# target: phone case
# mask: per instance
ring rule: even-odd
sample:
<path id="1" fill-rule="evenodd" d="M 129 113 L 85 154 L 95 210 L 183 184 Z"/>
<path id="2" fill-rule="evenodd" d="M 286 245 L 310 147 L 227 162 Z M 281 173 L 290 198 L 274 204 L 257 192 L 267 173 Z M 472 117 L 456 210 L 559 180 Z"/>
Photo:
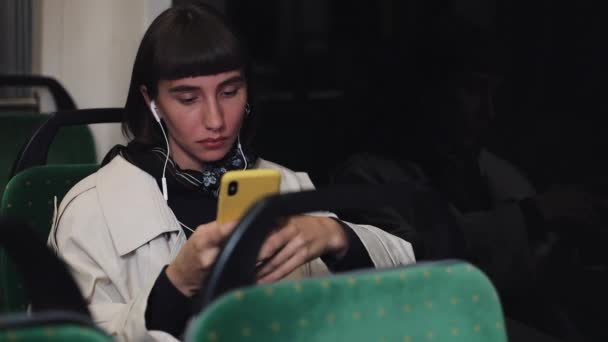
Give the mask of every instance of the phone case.
<path id="1" fill-rule="evenodd" d="M 263 169 L 230 171 L 222 176 L 221 180 L 218 204 L 217 222 L 221 224 L 227 222 L 238 221 L 252 205 L 262 198 L 279 192 L 281 178 L 279 170 Z M 231 184 L 237 184 L 236 193 L 230 195 L 229 190 Z"/>

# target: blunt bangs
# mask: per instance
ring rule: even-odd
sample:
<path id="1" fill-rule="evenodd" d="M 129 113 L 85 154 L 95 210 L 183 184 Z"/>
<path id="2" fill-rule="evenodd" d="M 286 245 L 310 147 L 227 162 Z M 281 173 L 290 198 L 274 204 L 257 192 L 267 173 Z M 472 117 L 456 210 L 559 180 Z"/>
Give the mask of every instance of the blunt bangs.
<path id="1" fill-rule="evenodd" d="M 235 33 L 227 29 L 228 25 L 219 17 L 203 11 L 194 6 L 188 6 L 175 11 L 173 20 L 166 20 L 172 24 L 161 27 L 154 49 L 152 59 L 152 79 L 159 80 L 173 80 L 188 77 L 205 76 L 238 69 L 245 69 L 247 62 L 246 53 Z"/>

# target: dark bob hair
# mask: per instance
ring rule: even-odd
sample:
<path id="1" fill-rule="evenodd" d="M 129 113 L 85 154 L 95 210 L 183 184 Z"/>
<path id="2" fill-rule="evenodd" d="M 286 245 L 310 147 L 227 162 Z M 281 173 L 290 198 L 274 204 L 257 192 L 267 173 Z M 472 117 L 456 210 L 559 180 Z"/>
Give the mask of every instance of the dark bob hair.
<path id="1" fill-rule="evenodd" d="M 188 77 L 205 76 L 238 69 L 242 70 L 244 77 L 248 80 L 249 59 L 244 45 L 233 28 L 221 14 L 211 7 L 201 4 L 189 4 L 169 8 L 158 16 L 152 23 L 142 38 L 134 63 L 128 95 L 125 107 L 125 115 L 122 129 L 126 137 L 142 145 L 162 145 L 164 141 L 161 131 L 143 97 L 140 90 L 141 86 L 145 86 L 151 99 L 155 99 L 158 94 L 158 81 L 163 80 L 173 80 Z M 245 143 L 251 139 L 249 118 L 243 124 L 242 133 Z"/>

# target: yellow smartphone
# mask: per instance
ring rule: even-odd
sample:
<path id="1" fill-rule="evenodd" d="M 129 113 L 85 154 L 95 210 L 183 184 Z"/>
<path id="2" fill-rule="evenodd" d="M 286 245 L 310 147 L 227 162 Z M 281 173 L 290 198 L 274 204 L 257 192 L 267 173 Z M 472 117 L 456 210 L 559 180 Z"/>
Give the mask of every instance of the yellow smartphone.
<path id="1" fill-rule="evenodd" d="M 242 170 L 226 172 L 221 179 L 219 196 L 218 201 L 217 222 L 221 224 L 228 222 L 237 221 L 243 216 L 250 207 L 262 198 L 279 192 L 281 177 L 279 170 L 267 169 L 257 169 L 253 170 Z"/>

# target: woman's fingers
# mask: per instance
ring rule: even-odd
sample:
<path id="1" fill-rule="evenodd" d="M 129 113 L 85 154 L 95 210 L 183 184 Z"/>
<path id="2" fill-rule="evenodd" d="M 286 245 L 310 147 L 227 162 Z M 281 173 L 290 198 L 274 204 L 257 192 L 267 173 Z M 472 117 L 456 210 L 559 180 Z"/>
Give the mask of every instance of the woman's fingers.
<path id="1" fill-rule="evenodd" d="M 219 247 L 213 247 L 207 249 L 203 251 L 198 254 L 199 263 L 203 270 L 209 270 L 213 265 L 220 251 Z"/>
<path id="2" fill-rule="evenodd" d="M 236 222 L 225 223 L 221 225 L 214 221 L 210 223 L 198 226 L 195 232 L 189 240 L 196 240 L 195 244 L 200 251 L 204 250 L 205 248 L 217 246 L 226 240 L 229 235 L 233 232 L 236 227 Z"/>
<path id="3" fill-rule="evenodd" d="M 225 239 L 226 238 L 233 233 L 237 225 L 237 222 L 230 222 L 226 223 L 219 225 L 219 230 L 221 237 Z"/>
<path id="4" fill-rule="evenodd" d="M 326 253 L 343 253 L 348 247 L 347 237 L 341 225 L 331 218 L 322 218 L 309 216 L 292 217 L 284 227 L 270 236 L 263 245 L 257 259 L 263 263 L 256 265 L 259 270 L 257 274 L 258 281 L 263 283 L 280 280 L 300 266 Z"/>
<path id="5" fill-rule="evenodd" d="M 265 260 L 270 258 L 277 253 L 297 234 L 297 230 L 293 226 L 289 225 L 284 228 L 273 233 L 263 244 L 258 255 L 258 260 Z"/>
<path id="6" fill-rule="evenodd" d="M 300 266 L 307 262 L 308 255 L 305 249 L 300 249 L 288 259 L 280 264 L 278 268 L 276 268 L 266 275 L 258 279 L 257 283 L 261 284 L 274 282 L 282 279 L 288 275 Z"/>
<path id="7" fill-rule="evenodd" d="M 273 271 L 278 268 L 284 263 L 292 257 L 304 244 L 301 238 L 296 237 L 287 243 L 283 248 L 279 250 L 277 254 L 270 258 L 261 269 L 257 273 L 257 277 L 262 278 Z"/>

